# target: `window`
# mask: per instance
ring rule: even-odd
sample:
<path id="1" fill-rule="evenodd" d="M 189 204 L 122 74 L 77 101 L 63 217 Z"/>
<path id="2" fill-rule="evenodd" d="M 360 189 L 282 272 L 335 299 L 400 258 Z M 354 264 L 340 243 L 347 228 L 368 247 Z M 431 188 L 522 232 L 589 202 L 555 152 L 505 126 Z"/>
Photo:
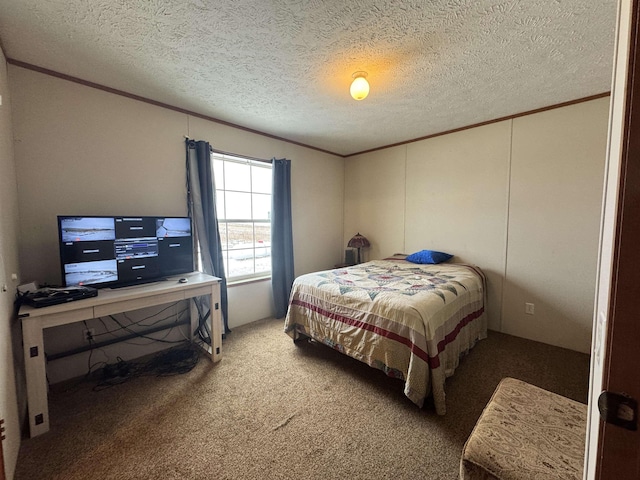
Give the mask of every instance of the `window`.
<path id="1" fill-rule="evenodd" d="M 271 275 L 271 211 L 272 167 L 270 163 L 220 153 L 212 152 L 212 157 L 216 190 L 217 213 L 226 275 L 229 280 L 238 280 Z"/>

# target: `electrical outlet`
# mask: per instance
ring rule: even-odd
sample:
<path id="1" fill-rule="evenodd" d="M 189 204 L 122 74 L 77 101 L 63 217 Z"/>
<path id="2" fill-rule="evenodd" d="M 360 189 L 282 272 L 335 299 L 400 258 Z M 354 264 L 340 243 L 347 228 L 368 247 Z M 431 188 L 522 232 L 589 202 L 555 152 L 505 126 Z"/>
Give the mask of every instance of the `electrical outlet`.
<path id="1" fill-rule="evenodd" d="M 534 315 L 534 304 L 532 303 L 525 303 L 525 313 L 529 315 Z"/>
<path id="2" fill-rule="evenodd" d="M 83 339 L 87 342 L 91 342 L 95 340 L 94 338 L 95 334 L 95 330 L 94 328 L 91 328 L 83 330 Z"/>

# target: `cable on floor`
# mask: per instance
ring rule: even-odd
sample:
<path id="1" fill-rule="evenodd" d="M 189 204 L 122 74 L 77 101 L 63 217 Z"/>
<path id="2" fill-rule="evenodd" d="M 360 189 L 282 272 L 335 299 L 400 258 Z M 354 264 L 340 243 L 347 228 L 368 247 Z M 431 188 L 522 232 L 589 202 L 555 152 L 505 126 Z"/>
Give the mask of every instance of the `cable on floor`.
<path id="1" fill-rule="evenodd" d="M 183 342 L 181 345 L 162 351 L 145 361 L 126 361 L 118 357 L 116 363 L 105 365 L 99 372 L 101 378 L 98 383 L 93 389 L 97 391 L 102 390 L 123 383 L 132 379 L 147 376 L 169 376 L 183 374 L 192 370 L 199 361 L 200 351 L 197 346 L 189 342 Z"/>

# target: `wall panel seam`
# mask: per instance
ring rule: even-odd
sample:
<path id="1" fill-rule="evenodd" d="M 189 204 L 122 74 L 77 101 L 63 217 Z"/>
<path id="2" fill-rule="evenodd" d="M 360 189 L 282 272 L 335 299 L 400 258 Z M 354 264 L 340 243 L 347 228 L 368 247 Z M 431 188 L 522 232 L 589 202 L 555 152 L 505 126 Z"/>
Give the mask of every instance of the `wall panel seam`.
<path id="1" fill-rule="evenodd" d="M 504 270 L 502 278 L 502 283 L 500 309 L 499 331 L 503 331 L 503 325 L 505 298 L 505 290 L 507 278 L 508 257 L 509 243 L 510 214 L 511 198 L 511 182 L 512 172 L 513 150 L 513 141 L 514 119 L 511 118 L 509 128 L 509 149 L 507 167 L 507 181 L 506 204 L 505 233 L 504 260 Z"/>

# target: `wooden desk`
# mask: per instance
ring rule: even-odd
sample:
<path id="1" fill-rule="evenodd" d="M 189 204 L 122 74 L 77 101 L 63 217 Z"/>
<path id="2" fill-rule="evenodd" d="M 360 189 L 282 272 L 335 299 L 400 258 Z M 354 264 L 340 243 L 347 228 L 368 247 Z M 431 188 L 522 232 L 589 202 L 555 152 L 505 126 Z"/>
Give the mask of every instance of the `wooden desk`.
<path id="1" fill-rule="evenodd" d="M 221 360 L 222 328 L 220 304 L 220 279 L 203 273 L 195 272 L 153 283 L 116 289 L 100 289 L 98 296 L 47 307 L 37 308 L 26 306 L 21 307 L 19 313 L 22 323 L 22 333 L 26 376 L 30 437 L 46 433 L 49 429 L 48 394 L 43 339 L 43 329 L 105 316 L 202 296 L 210 296 L 211 306 L 212 344 L 208 351 L 213 362 Z M 191 302 L 191 333 L 196 332 L 198 316 L 194 302 Z M 189 279 L 185 284 L 177 281 L 182 277 Z"/>

